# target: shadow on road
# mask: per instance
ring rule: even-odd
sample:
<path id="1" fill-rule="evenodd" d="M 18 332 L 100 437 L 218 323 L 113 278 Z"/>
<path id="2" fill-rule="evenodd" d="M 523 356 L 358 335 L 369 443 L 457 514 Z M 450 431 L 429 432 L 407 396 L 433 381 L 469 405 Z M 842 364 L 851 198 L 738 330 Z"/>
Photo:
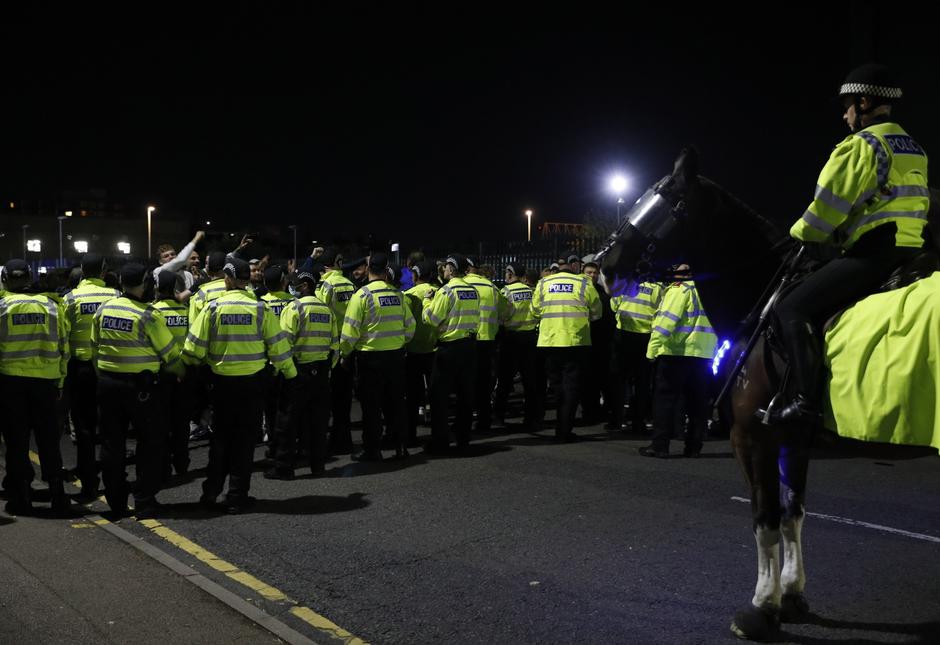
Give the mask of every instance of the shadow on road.
<path id="1" fill-rule="evenodd" d="M 370 505 L 365 493 L 353 493 L 347 496 L 308 495 L 280 500 L 272 499 L 259 499 L 242 514 L 262 513 L 288 515 L 316 515 L 346 512 L 362 509 Z M 226 514 L 224 508 L 208 509 L 195 502 L 165 504 L 159 515 L 159 519 L 206 519 Z"/>
<path id="2" fill-rule="evenodd" d="M 916 640 L 904 640 L 910 643 L 940 643 L 940 621 L 907 624 L 899 623 L 885 623 L 844 620 L 829 618 L 811 613 L 803 619 L 790 624 L 802 624 L 815 626 L 833 630 L 854 630 L 911 636 Z M 831 637 L 813 636 L 807 636 L 781 631 L 772 642 L 787 642 L 798 643 L 802 645 L 819 645 L 836 642 L 841 643 L 850 642 L 863 645 L 886 642 L 882 640 L 852 638 L 849 642 L 846 635 L 834 632 Z"/>

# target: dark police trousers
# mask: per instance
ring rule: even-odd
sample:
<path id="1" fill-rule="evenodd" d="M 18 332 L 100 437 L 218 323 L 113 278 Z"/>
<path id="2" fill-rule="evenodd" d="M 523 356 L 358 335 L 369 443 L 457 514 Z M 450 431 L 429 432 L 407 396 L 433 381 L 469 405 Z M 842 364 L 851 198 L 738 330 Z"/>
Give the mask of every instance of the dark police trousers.
<path id="1" fill-rule="evenodd" d="M 71 359 L 68 364 L 68 372 L 67 377 L 71 419 L 75 428 L 77 448 L 77 475 L 81 482 L 83 491 L 92 492 L 98 490 L 98 467 L 96 455 L 96 446 L 98 419 L 97 377 L 92 362 Z"/>
<path id="2" fill-rule="evenodd" d="M 222 491 L 227 477 L 230 481 L 226 500 L 237 502 L 244 501 L 249 494 L 256 434 L 260 426 L 263 409 L 263 383 L 261 372 L 245 376 L 228 376 L 212 375 L 210 396 L 214 411 L 213 432 L 211 437 L 206 479 L 203 483 L 203 496 L 213 502 Z"/>
<path id="3" fill-rule="evenodd" d="M 167 428 L 162 424 L 161 405 L 155 374 L 148 372 L 133 374 L 108 372 L 101 370 L 99 374 L 97 388 L 101 409 L 101 423 L 103 439 L 101 454 L 103 479 L 106 500 L 113 511 L 120 512 L 127 508 L 128 485 L 126 479 L 126 438 L 129 425 L 133 424 L 137 436 L 136 455 L 136 471 L 137 479 L 134 492 L 135 506 L 142 507 L 153 502 L 160 489 L 163 477 L 163 463 L 166 446 Z"/>
<path id="4" fill-rule="evenodd" d="M 566 439 L 570 436 L 574 424 L 577 407 L 581 397 L 581 389 L 583 374 L 590 357 L 590 346 L 577 346 L 575 347 L 544 347 L 540 349 L 544 357 L 546 374 L 554 392 L 556 404 L 556 417 L 555 438 Z"/>
<path id="5" fill-rule="evenodd" d="M 297 377 L 282 384 L 283 399 L 279 409 L 279 419 L 276 427 L 277 435 L 274 458 L 276 470 L 292 472 L 296 465 L 297 452 L 302 449 L 307 452 L 312 474 L 321 474 L 324 470 L 327 457 L 327 433 L 330 410 L 330 359 L 325 359 L 308 363 L 296 364 Z"/>
<path id="6" fill-rule="evenodd" d="M 407 414 L 405 396 L 405 349 L 364 352 L 356 351 L 356 361 L 358 373 L 358 395 L 362 409 L 363 429 L 363 451 L 369 454 L 381 454 L 380 444 L 383 416 L 397 447 L 404 448 L 407 442 Z"/>
<path id="7" fill-rule="evenodd" d="M 695 453 L 700 452 L 707 428 L 707 423 L 710 412 L 709 399 L 709 379 L 711 375 L 711 360 L 695 357 L 665 355 L 656 358 L 653 412 L 654 427 L 651 443 L 653 448 L 658 451 L 668 452 L 670 439 L 681 429 L 678 425 L 688 416 L 689 421 L 688 430 L 685 436 L 685 451 Z M 681 404 L 685 409 L 677 408 Z"/>
<path id="8" fill-rule="evenodd" d="M 352 444 L 350 412 L 353 392 L 353 375 L 352 370 L 339 367 L 331 372 L 331 403 L 332 425 L 330 432 L 329 443 L 330 450 L 335 454 L 342 454 L 351 450 Z"/>
<path id="9" fill-rule="evenodd" d="M 482 341 L 478 339 L 476 343 L 477 363 L 476 362 L 475 407 L 477 415 L 477 431 L 489 431 L 491 425 L 493 385 L 493 375 L 497 344 L 495 340 Z"/>
<path id="10" fill-rule="evenodd" d="M 469 444 L 475 391 L 476 365 L 476 338 L 463 339 L 439 343 L 435 356 L 430 385 L 430 397 L 432 422 L 431 449 L 443 450 L 450 445 L 450 433 L 448 421 L 449 397 L 452 392 L 456 393 L 456 415 L 454 427 L 458 446 L 463 447 Z"/>
<path id="11" fill-rule="evenodd" d="M 651 407 L 652 390 L 651 385 L 651 365 L 646 355 L 651 335 L 621 330 L 617 330 L 614 355 L 612 361 L 613 366 L 610 410 L 611 422 L 615 429 L 620 429 L 623 422 L 623 410 L 626 386 L 631 383 L 633 394 L 630 404 L 633 432 L 645 432 L 645 421 Z"/>
<path id="12" fill-rule="evenodd" d="M 498 379 L 495 393 L 494 412 L 499 419 L 505 419 L 508 394 L 513 390 L 515 373 L 521 373 L 524 394 L 524 425 L 528 431 L 537 431 L 540 427 L 540 411 L 544 403 L 544 376 L 540 367 L 537 349 L 538 330 L 528 331 L 504 331 L 501 338 Z"/>
<path id="13" fill-rule="evenodd" d="M 168 436 L 167 447 L 164 453 L 164 473 L 169 474 L 171 467 L 179 474 L 188 472 L 190 462 L 189 451 L 189 423 L 194 414 L 195 396 L 190 382 L 182 383 L 172 373 L 162 372 L 159 387 L 161 403 L 162 423 L 167 430 Z"/>
<path id="14" fill-rule="evenodd" d="M 4 483 L 11 501 L 28 502 L 28 489 L 34 474 L 29 458 L 29 445 L 30 429 L 35 428 L 43 481 L 51 482 L 61 480 L 62 459 L 59 442 L 60 434 L 56 419 L 57 381 L 53 379 L 46 379 L 0 375 L 0 413 L 2 417 L 2 431 L 6 447 L 6 475 Z"/>
<path id="15" fill-rule="evenodd" d="M 419 408 L 427 402 L 426 392 L 430 383 L 434 357 L 434 352 L 420 353 L 410 353 L 406 353 L 406 365 L 407 385 L 406 398 L 408 410 L 408 438 L 409 444 L 417 440 L 417 428 L 419 421 Z"/>

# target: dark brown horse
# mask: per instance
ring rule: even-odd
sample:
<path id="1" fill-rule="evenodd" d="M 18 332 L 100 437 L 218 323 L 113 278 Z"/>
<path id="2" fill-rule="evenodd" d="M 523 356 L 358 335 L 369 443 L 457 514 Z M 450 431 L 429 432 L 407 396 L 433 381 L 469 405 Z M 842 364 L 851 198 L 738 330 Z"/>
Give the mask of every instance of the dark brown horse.
<path id="1" fill-rule="evenodd" d="M 746 338 L 758 323 L 755 309 L 787 257 L 794 252 L 794 243 L 777 227 L 712 182 L 698 175 L 694 151 L 683 151 L 671 172 L 641 197 L 599 255 L 605 287 L 613 294 L 630 292 L 642 281 L 666 277 L 665 267 L 681 260 L 692 265 L 703 304 L 720 339 Z M 749 484 L 754 531 L 758 552 L 758 579 L 751 603 L 736 614 L 731 629 L 740 637 L 761 640 L 773 634 L 780 622 L 807 612 L 809 607 L 803 595 L 805 582 L 801 538 L 811 441 L 815 427 L 768 427 L 762 424 L 755 412 L 766 407 L 778 389 L 778 376 L 786 371 L 784 362 L 771 351 L 766 351 L 763 338 L 745 360 L 723 411 L 730 424 L 733 450 Z M 745 346 L 740 340 L 733 345 L 722 365 L 727 372 Z"/>

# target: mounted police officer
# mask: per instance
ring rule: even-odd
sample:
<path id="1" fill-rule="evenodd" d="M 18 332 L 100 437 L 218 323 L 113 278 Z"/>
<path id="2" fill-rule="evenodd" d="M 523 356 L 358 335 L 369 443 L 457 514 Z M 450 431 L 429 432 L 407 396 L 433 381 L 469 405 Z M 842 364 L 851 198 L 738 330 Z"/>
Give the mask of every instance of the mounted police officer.
<path id="1" fill-rule="evenodd" d="M 771 411 L 770 423 L 819 417 L 820 409 L 823 346 L 819 328 L 828 316 L 876 291 L 895 269 L 919 253 L 924 244 L 923 234 L 929 207 L 926 151 L 893 120 L 892 108 L 903 92 L 891 71 L 883 65 L 867 64 L 853 70 L 840 88 L 844 118 L 852 134 L 838 144 L 820 174 L 813 200 L 804 214 L 791 228 L 791 236 L 806 243 L 825 243 L 840 246 L 843 253 L 808 277 L 781 300 L 775 310 L 789 359 L 794 398 L 786 405 Z"/>

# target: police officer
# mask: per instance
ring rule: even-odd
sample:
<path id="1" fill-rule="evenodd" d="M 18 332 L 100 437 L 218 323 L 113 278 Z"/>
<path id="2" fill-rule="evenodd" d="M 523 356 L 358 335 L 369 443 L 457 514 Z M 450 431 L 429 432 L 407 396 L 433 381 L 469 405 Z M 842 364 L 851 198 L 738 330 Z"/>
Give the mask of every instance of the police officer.
<path id="1" fill-rule="evenodd" d="M 355 293 L 349 302 L 340 337 L 340 350 L 343 357 L 344 367 L 348 369 L 351 355 L 354 351 L 359 380 L 359 399 L 362 407 L 363 423 L 363 450 L 352 457 L 359 461 L 382 461 L 380 445 L 383 416 L 397 442 L 396 456 L 406 457 L 407 429 L 405 394 L 405 345 L 413 338 L 415 331 L 415 320 L 401 293 L 387 282 L 388 257 L 383 253 L 374 253 L 368 260 L 369 282 Z"/>
<path id="2" fill-rule="evenodd" d="M 23 260 L 16 259 L 8 261 L 2 272 L 4 294 L 0 301 L 0 392 L 0 408 L 4 421 L 2 428 L 6 447 L 6 471 L 5 486 L 8 494 L 7 513 L 25 515 L 31 512 L 31 483 L 33 472 L 28 457 L 30 429 L 35 428 L 43 481 L 48 482 L 53 512 L 62 513 L 69 508 L 62 481 L 62 462 L 56 416 L 56 401 L 60 398 L 69 360 L 69 352 L 67 326 L 56 303 L 42 295 L 26 295 L 31 279 L 29 265 Z"/>
<path id="3" fill-rule="evenodd" d="M 610 429 L 621 430 L 623 426 L 623 408 L 625 391 L 628 381 L 632 386 L 632 397 L 630 408 L 632 418 L 631 428 L 634 433 L 644 433 L 646 429 L 645 421 L 651 406 L 651 366 L 646 357 L 653 320 L 661 300 L 663 289 L 659 283 L 646 282 L 640 284 L 635 294 L 613 296 L 609 304 L 616 317 L 616 332 L 613 359 L 613 379 Z"/>
<path id="4" fill-rule="evenodd" d="M 285 409 L 280 410 L 285 419 L 277 421 L 276 430 L 278 434 L 275 442 L 274 467 L 264 473 L 265 478 L 290 480 L 294 478 L 298 442 L 308 455 L 311 472 L 315 477 L 324 475 L 327 456 L 327 431 L 330 406 L 330 371 L 335 358 L 338 354 L 338 325 L 329 307 L 315 296 L 317 277 L 312 273 L 301 271 L 294 274 L 291 281 L 291 292 L 297 296 L 285 305 L 280 316 L 281 329 L 287 332 L 298 377 L 284 384 L 287 393 Z"/>
<path id="5" fill-rule="evenodd" d="M 226 291 L 224 275 L 222 271 L 226 261 L 226 254 L 220 251 L 216 251 L 209 254 L 206 265 L 206 271 L 210 280 L 201 285 L 191 297 L 189 303 L 189 321 L 195 320 L 196 317 L 208 303 L 220 297 Z"/>
<path id="6" fill-rule="evenodd" d="M 540 319 L 538 345 L 543 355 L 549 381 L 555 393 L 557 407 L 555 437 L 558 441 L 572 441 L 578 439 L 571 430 L 580 398 L 583 373 L 588 361 L 591 342 L 590 322 L 601 318 L 602 314 L 600 301 L 590 279 L 582 274 L 573 274 L 566 260 L 560 260 L 558 272 L 540 280 L 534 291 L 531 305 L 533 313 Z"/>
<path id="7" fill-rule="evenodd" d="M 541 429 L 540 414 L 544 396 L 544 378 L 540 378 L 541 371 L 536 350 L 538 337 L 538 320 L 531 311 L 532 289 L 520 280 L 525 274 L 525 267 L 518 263 L 509 263 L 505 270 L 505 285 L 501 292 L 509 304 L 509 314 L 504 316 L 503 331 L 499 357 L 499 373 L 495 397 L 494 410 L 498 425 L 504 425 L 507 398 L 513 387 L 514 376 L 517 372 L 521 374 L 524 393 L 524 412 L 523 425 L 527 432 L 535 432 Z"/>
<path id="8" fill-rule="evenodd" d="M 160 506 L 156 499 L 163 477 L 163 463 L 167 429 L 161 422 L 158 375 L 163 364 L 173 378 L 182 377 L 184 370 L 180 359 L 181 349 L 168 328 L 163 314 L 144 299 L 145 283 L 153 281 L 144 265 L 129 262 L 119 272 L 123 295 L 105 302 L 97 309 L 92 326 L 93 358 L 98 375 L 97 391 L 101 409 L 101 421 L 104 438 L 102 449 L 103 476 L 106 499 L 112 511 L 118 515 L 126 514 L 128 490 L 125 467 L 126 433 L 132 423 L 137 435 L 136 462 L 137 481 L 133 492 L 137 518 L 154 517 Z"/>
<path id="9" fill-rule="evenodd" d="M 160 390 L 161 400 L 166 403 L 162 408 L 166 426 L 168 430 L 168 440 L 164 460 L 164 473 L 167 478 L 173 468 L 178 475 L 186 475 L 190 464 L 189 449 L 189 420 L 193 416 L 195 403 L 191 386 L 182 384 L 173 372 L 163 368 L 160 377 Z M 178 274 L 168 271 L 156 273 L 156 298 L 153 307 L 162 313 L 167 326 L 180 350 L 182 350 L 189 328 L 189 308 L 176 300 L 180 279 Z"/>
<path id="10" fill-rule="evenodd" d="M 95 450 L 98 421 L 97 380 L 92 358 L 93 352 L 91 336 L 94 316 L 98 308 L 105 302 L 120 295 L 119 291 L 105 286 L 104 278 L 107 272 L 104 258 L 97 254 L 89 253 L 82 258 L 81 269 L 84 277 L 76 287 L 65 296 L 66 318 L 70 328 L 69 344 L 71 355 L 68 371 L 67 386 L 70 399 L 71 418 L 76 431 L 77 449 L 77 472 L 82 487 L 81 498 L 91 500 L 96 498 L 99 484 Z"/>
<path id="11" fill-rule="evenodd" d="M 208 364 L 212 372 L 212 396 L 214 411 L 214 429 L 210 444 L 209 461 L 200 504 L 213 508 L 228 476 L 229 486 L 225 501 L 227 511 L 235 514 L 243 511 L 254 501 L 249 495 L 254 448 L 254 436 L 261 423 L 263 407 L 261 373 L 268 361 L 289 380 L 295 378 L 296 373 L 286 332 L 281 330 L 279 321 L 260 299 L 249 289 L 251 270 L 247 262 L 231 257 L 223 268 L 227 292 L 207 305 L 192 323 L 184 347 L 184 361 L 189 365 Z"/>
<path id="12" fill-rule="evenodd" d="M 822 340 L 819 328 L 835 312 L 874 292 L 893 270 L 920 252 L 930 203 L 926 152 L 892 118 L 892 106 L 903 94 L 891 70 L 882 65 L 868 64 L 851 71 L 840 89 L 846 123 L 853 133 L 836 146 L 819 176 L 814 198 L 805 213 L 790 229 L 791 236 L 804 242 L 842 246 L 842 256 L 824 265 L 785 295 L 775 309 L 790 365 L 794 397 L 787 405 L 771 410 L 770 423 L 819 418 L 822 389 Z"/>
<path id="13" fill-rule="evenodd" d="M 669 441 L 677 432 L 676 424 L 689 417 L 689 428 L 685 438 L 685 457 L 699 457 L 704 439 L 710 408 L 708 401 L 708 381 L 711 361 L 715 352 L 717 337 L 702 306 L 688 264 L 677 266 L 674 273 L 678 280 L 667 287 L 653 321 L 646 358 L 656 361 L 654 400 L 654 430 L 650 446 L 638 449 L 642 456 L 665 458 L 669 456 Z M 685 412 L 676 410 L 681 403 Z"/>
<path id="14" fill-rule="evenodd" d="M 448 421 L 449 396 L 452 392 L 456 394 L 456 416 L 454 425 L 458 450 L 462 451 L 469 447 L 476 373 L 476 337 L 480 323 L 480 303 L 478 291 L 463 279 L 470 264 L 463 255 L 453 253 L 447 257 L 443 266 L 443 278 L 446 284 L 440 289 L 426 293 L 422 316 L 424 321 L 438 328 L 438 344 L 431 376 L 430 393 L 432 433 L 430 441 L 424 450 L 429 454 L 445 454 L 450 448 L 450 431 Z"/>
<path id="15" fill-rule="evenodd" d="M 331 375 L 331 403 L 332 425 L 329 442 L 330 452 L 335 455 L 351 453 L 352 449 L 350 414 L 353 384 L 351 371 L 344 369 L 333 369 Z M 345 277 L 340 269 L 341 258 L 335 248 L 326 248 L 319 258 L 324 266 L 324 272 L 315 294 L 318 299 L 329 306 L 338 325 L 342 327 L 348 304 L 356 289 L 352 282 Z"/>
<path id="16" fill-rule="evenodd" d="M 494 363 L 496 359 L 496 341 L 500 319 L 508 314 L 509 306 L 505 296 L 491 281 L 481 274 L 472 259 L 467 258 L 469 266 L 465 281 L 476 289 L 480 297 L 480 326 L 477 333 L 476 350 L 477 354 L 475 388 L 476 432 L 489 432 L 491 425 Z"/>
<path id="17" fill-rule="evenodd" d="M 416 322 L 415 335 L 406 347 L 406 358 L 407 388 L 406 397 L 408 408 L 408 429 L 409 445 L 414 445 L 417 439 L 417 427 L 419 419 L 419 409 L 426 401 L 427 386 L 430 382 L 437 336 L 437 326 L 424 321 L 422 315 L 425 296 L 435 289 L 431 281 L 436 279 L 437 271 L 433 262 L 422 259 L 411 268 L 416 284 L 404 293 Z"/>
<path id="18" fill-rule="evenodd" d="M 287 390 L 284 386 L 284 380 L 283 373 L 272 373 L 266 373 L 265 383 L 264 426 L 268 436 L 268 445 L 267 454 L 269 458 L 273 458 L 275 454 L 277 437 L 285 433 L 284 429 L 278 431 L 277 424 L 279 420 L 286 422 L 287 417 L 286 410 L 289 404 L 287 397 Z M 288 292 L 289 277 L 285 269 L 280 265 L 275 264 L 267 267 L 263 272 L 263 282 L 266 292 L 261 298 L 278 320 L 285 306 L 294 300 L 293 296 Z"/>

